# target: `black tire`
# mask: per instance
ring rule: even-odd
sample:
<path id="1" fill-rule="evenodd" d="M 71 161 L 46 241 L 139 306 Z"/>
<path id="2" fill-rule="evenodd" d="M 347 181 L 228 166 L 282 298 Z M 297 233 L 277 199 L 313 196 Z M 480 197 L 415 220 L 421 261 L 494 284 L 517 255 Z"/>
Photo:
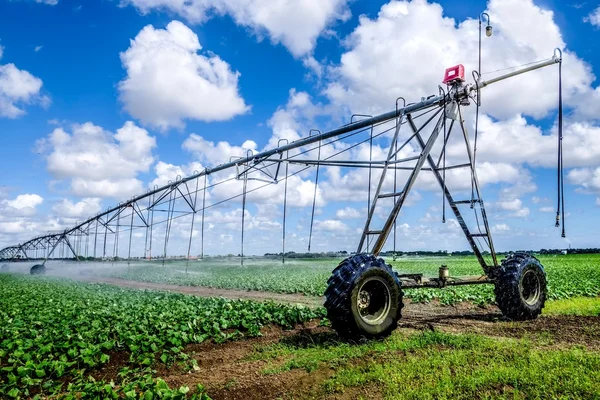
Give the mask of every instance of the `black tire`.
<path id="1" fill-rule="evenodd" d="M 367 254 L 360 254 L 348 258 L 341 262 L 333 271 L 328 281 L 328 287 L 325 292 L 326 299 L 324 305 L 333 328 L 341 336 L 348 339 L 358 339 L 365 338 L 370 339 L 388 337 L 397 327 L 397 322 L 400 318 L 403 305 L 403 293 L 397 276 L 389 265 L 385 263 L 383 259 Z"/>
<path id="2" fill-rule="evenodd" d="M 44 265 L 40 264 L 39 264 L 31 267 L 30 272 L 31 275 L 44 275 L 46 271 L 46 267 Z"/>
<path id="3" fill-rule="evenodd" d="M 543 267 L 536 257 L 524 253 L 516 253 L 510 255 L 502 261 L 501 266 L 496 275 L 495 290 L 496 302 L 505 317 L 514 320 L 529 320 L 537 318 L 541 313 L 547 297 L 547 278 Z"/>
<path id="4" fill-rule="evenodd" d="M 7 264 L 3 264 L 0 269 L 1 272 L 9 272 L 10 268 L 11 267 Z"/>

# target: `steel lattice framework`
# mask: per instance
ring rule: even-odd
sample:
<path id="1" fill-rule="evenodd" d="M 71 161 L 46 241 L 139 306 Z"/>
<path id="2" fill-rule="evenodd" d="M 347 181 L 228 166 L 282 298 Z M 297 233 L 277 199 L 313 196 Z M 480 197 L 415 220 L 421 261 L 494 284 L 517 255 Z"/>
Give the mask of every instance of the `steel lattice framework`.
<path id="1" fill-rule="evenodd" d="M 379 255 L 392 231 L 395 237 L 396 220 L 420 172 L 425 171 L 432 173 L 440 187 L 448 205 L 458 222 L 479 262 L 487 275 L 498 264 L 477 176 L 475 152 L 465 125 L 463 108 L 473 102 L 480 104 L 479 90 L 493 83 L 540 68 L 562 62 L 562 55 L 558 49 L 552 58 L 486 81 L 474 74 L 475 84 L 458 82 L 439 89 L 439 93 L 416 103 L 405 104 L 403 97 L 398 99 L 394 110 L 377 116 L 354 115 L 349 124 L 327 132 L 311 131 L 311 135 L 293 142 L 281 139 L 276 148 L 255 154 L 250 150 L 246 155 L 176 180 L 125 201 L 63 231 L 44 234 L 22 243 L 0 250 L 0 260 L 31 259 L 69 258 L 89 257 L 107 259 L 119 257 L 119 246 L 128 248 L 126 259 L 131 259 L 132 238 L 134 230 L 144 230 L 144 257 L 166 259 L 172 223 L 179 218 L 192 216 L 187 254 L 189 260 L 194 228 L 200 225 L 201 254 L 204 255 L 205 211 L 224 202 L 242 197 L 241 252 L 243 263 L 244 223 L 247 194 L 282 182 L 284 186 L 282 249 L 285 256 L 285 242 L 287 190 L 289 178 L 311 168 L 316 169 L 314 194 L 309 239 L 309 252 L 310 247 L 320 166 L 369 169 L 369 188 L 368 211 L 357 251 Z M 446 171 L 467 168 L 471 179 L 471 196 L 467 199 L 456 200 L 449 191 L 446 182 Z M 239 180 L 243 185 L 241 194 L 222 201 L 207 204 L 207 190 L 232 180 Z M 453 130 L 465 143 L 465 162 L 446 166 L 446 147 Z M 364 132 L 370 137 L 321 159 L 321 147 L 353 136 Z M 363 143 L 370 144 L 371 154 L 368 160 L 348 160 L 338 156 Z M 386 159 L 372 160 L 373 139 L 390 137 Z M 387 217 L 381 227 L 373 227 L 376 207 L 382 207 L 382 199 L 392 199 L 391 207 L 386 207 Z M 464 218 L 461 208 L 464 204 L 476 214 L 477 230 L 470 229 Z M 236 171 L 233 177 L 209 184 L 207 177 L 222 171 Z M 417 155 L 402 158 L 398 155 L 407 145 L 419 150 Z M 159 224 L 164 224 L 164 239 L 159 244 L 152 234 Z M 394 190 L 384 194 L 384 181 L 389 178 L 393 173 Z M 128 243 L 118 243 L 122 232 L 129 232 Z M 431 154 L 435 144 L 442 146 L 437 159 Z M 409 174 L 403 183 L 398 181 L 399 170 Z M 260 180 L 260 185 L 248 190 L 249 180 Z M 400 140 L 402 128 L 408 129 L 407 139 Z M 112 250 L 107 247 L 109 235 L 113 237 Z M 371 178 L 378 182 L 372 194 Z M 317 152 L 317 159 L 306 156 Z M 290 174 L 290 166 L 295 166 L 295 170 Z M 489 260 L 483 257 L 489 252 Z"/>

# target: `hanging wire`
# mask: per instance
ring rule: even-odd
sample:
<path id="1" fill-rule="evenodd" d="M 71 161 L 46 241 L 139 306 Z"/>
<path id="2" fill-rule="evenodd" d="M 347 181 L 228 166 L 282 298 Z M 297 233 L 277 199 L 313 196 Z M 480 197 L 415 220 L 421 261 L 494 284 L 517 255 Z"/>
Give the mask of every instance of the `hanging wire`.
<path id="1" fill-rule="evenodd" d="M 203 198 L 202 216 L 201 225 L 201 259 L 205 258 L 204 257 L 204 237 L 205 217 L 206 201 L 207 181 L 208 171 L 205 169 L 204 181 Z"/>
<path id="2" fill-rule="evenodd" d="M 395 261 L 397 257 L 397 219 L 395 219 L 393 226 L 393 260 Z M 400 117 L 398 114 L 398 104 L 399 100 L 403 100 L 403 108 L 407 107 L 406 106 L 406 100 L 402 97 L 398 97 L 395 102 L 396 116 L 396 124 L 395 129 L 398 130 L 398 125 L 402 123 Z M 396 135 L 394 142 L 394 167 L 398 159 L 398 138 Z M 397 191 L 397 170 L 398 169 L 394 168 L 394 172 L 393 191 L 395 194 Z"/>
<path id="3" fill-rule="evenodd" d="M 315 188 L 313 198 L 313 202 L 311 216 L 310 230 L 309 233 L 308 252 L 312 251 L 311 250 L 311 245 L 313 228 L 315 209 L 318 184 L 320 161 L 321 148 L 322 146 L 321 140 L 319 140 L 318 150 L 317 163 L 315 183 Z M 317 130 L 311 130 L 312 132 Z M 316 131 L 319 132 L 321 131 Z"/>
<path id="4" fill-rule="evenodd" d="M 446 215 L 445 208 L 446 200 L 445 196 L 446 190 L 446 146 L 448 137 L 447 136 L 447 128 L 446 124 L 447 116 L 447 112 L 446 108 L 447 104 L 446 93 L 443 88 L 439 85 L 439 91 L 443 96 L 443 101 L 442 105 L 443 109 L 443 137 L 444 139 L 442 151 L 443 158 L 442 181 L 443 179 L 442 206 L 442 223 L 446 223 Z"/>
<path id="5" fill-rule="evenodd" d="M 558 193 L 557 200 L 556 228 L 560 225 L 560 218 L 562 213 L 562 228 L 561 237 L 566 237 L 565 230 L 565 218 L 564 195 L 563 157 L 562 149 L 563 145 L 563 112 L 562 89 L 562 53 L 560 49 L 555 49 L 555 55 L 558 51 L 560 55 L 559 68 L 559 100 L 558 123 L 558 131 L 557 178 Z"/>
<path id="6" fill-rule="evenodd" d="M 241 238 L 241 266 L 245 265 L 244 264 L 244 234 L 245 216 L 246 204 L 247 192 L 247 188 L 248 174 L 247 171 L 244 175 L 243 187 L 242 208 L 242 218 L 241 225 L 242 223 Z"/>
<path id="7" fill-rule="evenodd" d="M 117 260 L 119 252 L 118 245 L 119 247 L 119 237 L 120 219 L 121 211 L 120 208 L 117 212 L 117 217 L 115 238 L 114 245 L 113 258 L 113 262 L 119 260 Z M 119 205 L 121 204 L 120 202 Z"/>
<path id="8" fill-rule="evenodd" d="M 128 266 L 130 265 L 131 253 L 132 238 L 133 230 L 134 210 L 133 206 L 134 208 L 133 202 L 131 205 L 130 203 L 131 211 L 130 231 L 129 239 L 128 252 Z"/>
<path id="9" fill-rule="evenodd" d="M 473 169 L 476 168 L 477 141 L 478 139 L 478 126 L 480 106 L 481 102 L 480 93 L 479 81 L 480 77 L 479 73 L 474 70 L 472 74 L 476 84 L 476 92 L 477 98 L 475 102 L 476 106 L 475 125 L 474 139 L 473 162 Z M 471 208 L 475 207 L 474 206 L 474 179 L 472 179 L 471 184 Z"/>
<path id="10" fill-rule="evenodd" d="M 171 185 L 171 191 L 169 195 L 169 206 L 168 210 L 166 228 L 164 245 L 164 249 L 163 253 L 162 262 L 164 268 L 167 255 L 167 249 L 170 231 L 173 219 L 172 218 L 172 209 L 174 209 L 174 204 L 173 193 L 175 192 L 173 187 Z"/>
<path id="11" fill-rule="evenodd" d="M 286 231 L 286 227 L 287 205 L 287 194 L 288 182 L 289 164 L 287 161 L 285 164 L 285 174 L 284 187 L 283 210 L 282 233 L 282 264 L 285 264 L 285 253 Z M 279 148 L 284 140 L 286 143 L 290 143 L 287 139 L 280 139 L 278 143 Z M 286 153 L 286 159 L 289 158 L 289 149 Z M 280 155 L 283 157 L 283 154 Z"/>
<path id="12" fill-rule="evenodd" d="M 196 211 L 197 200 L 198 188 L 199 180 L 200 179 L 196 178 L 196 186 L 194 194 L 192 219 L 191 224 L 189 241 L 188 246 L 186 265 L 185 271 L 187 275 L 188 270 L 191 248 L 193 232 L 195 217 L 197 210 Z M 194 171 L 194 175 L 198 173 L 198 171 Z"/>

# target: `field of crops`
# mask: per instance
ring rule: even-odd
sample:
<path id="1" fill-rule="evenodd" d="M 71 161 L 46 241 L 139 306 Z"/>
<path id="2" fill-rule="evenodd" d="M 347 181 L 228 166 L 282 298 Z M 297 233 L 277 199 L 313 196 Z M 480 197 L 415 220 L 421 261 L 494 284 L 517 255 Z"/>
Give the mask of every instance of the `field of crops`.
<path id="1" fill-rule="evenodd" d="M 331 270 L 341 261 L 334 259 L 297 260 L 288 261 L 282 265 L 280 261 L 265 259 L 246 260 L 242 268 L 239 263 L 239 259 L 207 259 L 207 260 L 184 262 L 168 262 L 164 264 L 150 262 L 133 264 L 129 267 L 111 268 L 89 268 L 89 272 L 130 280 L 186 285 L 292 293 L 301 293 L 313 296 L 323 296 Z M 550 299 L 562 299 L 580 296 L 598 296 L 600 292 L 600 255 L 570 255 L 566 256 L 543 256 L 539 257 L 547 272 Z M 481 274 L 481 269 L 474 257 L 406 257 L 394 261 L 388 260 L 397 271 L 405 273 L 423 273 L 430 276 L 437 275 L 439 266 L 443 264 L 449 265 L 451 276 Z M 494 302 L 493 289 L 490 285 L 453 287 L 442 290 L 432 289 L 408 290 L 406 295 L 416 302 L 430 301 L 437 298 L 444 304 L 452 304 L 463 301 L 468 301 L 480 304 L 489 304 Z"/>
<path id="2" fill-rule="evenodd" d="M 124 289 L 108 285 L 77 282 L 64 277 L 83 279 L 96 275 L 159 283 L 322 295 L 331 270 L 340 261 L 335 259 L 279 261 L 261 259 L 247 260 L 242 268 L 237 259 L 213 259 L 186 262 L 114 264 L 109 263 L 79 264 L 55 262 L 48 265 L 50 274 L 61 273 L 62 277 L 33 277 L 26 274 L 28 265 L 11 264 L 11 274 L 0 274 L 0 398 L 82 398 L 207 399 L 209 394 L 235 393 L 237 381 L 228 375 L 246 372 L 250 377 L 240 393 L 254 390 L 255 398 L 263 398 L 259 388 L 280 384 L 273 393 L 286 393 L 287 383 L 269 378 L 275 374 L 309 374 L 318 369 L 338 372 L 315 387 L 319 394 L 358 390 L 365 385 L 384 387 L 374 398 L 394 397 L 407 378 L 396 372 L 402 370 L 415 386 L 412 397 L 417 398 L 424 393 L 462 393 L 464 398 L 474 398 L 481 388 L 486 397 L 534 398 L 546 393 L 565 398 L 587 398 L 600 395 L 593 383 L 600 366 L 598 330 L 600 326 L 600 289 L 599 256 L 571 256 L 540 257 L 548 274 L 550 298 L 558 301 L 550 302 L 546 310 L 552 315 L 587 315 L 582 320 L 541 318 L 539 324 L 516 327 L 526 342 L 497 342 L 484 336 L 463 338 L 462 334 L 398 333 L 381 343 L 355 345 L 342 342 L 327 327 L 324 309 L 274 303 L 199 297 L 155 291 Z M 318 327 L 316 333 L 296 335 L 293 340 L 247 346 L 242 354 L 234 346 L 216 344 L 215 359 L 202 366 L 201 356 L 189 352 L 190 347 L 202 343 L 236 343 L 240 340 L 259 336 L 266 325 L 287 329 L 306 321 Z M 397 271 L 435 275 L 440 264 L 449 265 L 452 276 L 476 274 L 481 271 L 473 258 L 463 257 L 412 258 L 391 261 Z M 476 304 L 493 303 L 492 286 L 482 285 L 438 290 L 415 290 L 407 292 L 414 302 L 426 303 L 435 298 L 445 305 L 467 300 Z M 488 324 L 474 328 L 476 332 L 492 329 L 491 336 L 503 336 L 513 325 Z M 459 368 L 465 379 L 457 381 L 449 375 L 439 382 L 440 368 L 451 370 Z M 228 356 L 232 362 L 223 366 L 224 382 L 211 375 Z M 479 367 L 468 371 L 461 367 L 471 356 L 480 359 Z M 456 325 L 459 331 L 479 323 L 477 317 L 462 325 Z M 300 379 L 298 389 L 303 393 L 305 380 Z M 522 370 L 526 366 L 533 368 L 524 376 Z M 367 357 L 365 366 L 354 365 Z M 229 349 L 235 354 L 227 356 L 221 353 Z M 555 385 L 557 379 L 570 385 Z M 177 370 L 179 377 L 167 379 Z M 409 315 L 410 332 L 415 331 Z M 399 356 L 404 357 L 404 362 L 393 361 Z"/>
<path id="3" fill-rule="evenodd" d="M 313 310 L 302 307 L 221 299 L 206 299 L 183 295 L 158 292 L 126 290 L 106 285 L 76 283 L 52 278 L 39 278 L 2 274 L 0 280 L 0 398 L 26 398 L 51 394 L 62 394 L 72 396 L 83 391 L 88 396 L 100 398 L 136 397 L 136 393 L 142 393 L 145 399 L 182 397 L 189 389 L 184 387 L 171 390 L 160 380 L 155 379 L 154 371 L 158 364 L 186 363 L 188 368 L 193 369 L 195 363 L 188 363 L 188 356 L 181 351 L 188 343 L 200 343 L 209 339 L 219 342 L 226 340 L 258 335 L 260 327 L 266 324 L 274 324 L 285 327 L 322 316 L 322 310 Z M 110 361 L 111 357 L 119 357 L 122 368 L 113 376 L 102 378 L 101 367 Z M 201 388 L 196 394 L 201 398 Z"/>

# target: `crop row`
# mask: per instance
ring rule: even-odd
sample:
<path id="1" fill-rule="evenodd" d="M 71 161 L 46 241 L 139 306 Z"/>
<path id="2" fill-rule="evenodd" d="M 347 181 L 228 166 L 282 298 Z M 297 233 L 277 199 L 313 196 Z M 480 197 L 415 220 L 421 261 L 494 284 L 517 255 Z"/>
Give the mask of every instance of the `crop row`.
<path id="1" fill-rule="evenodd" d="M 153 379 L 152 368 L 156 363 L 190 362 L 184 351 L 187 344 L 209 340 L 222 341 L 239 337 L 259 335 L 262 325 L 271 324 L 288 327 L 323 315 L 323 311 L 297 306 L 213 298 L 209 299 L 170 293 L 130 290 L 99 284 L 84 284 L 50 278 L 35 278 L 4 274 L 0 278 L 0 397 L 27 398 L 36 396 L 55 395 L 73 396 L 80 393 L 99 398 L 139 397 L 181 398 L 188 389 L 170 390 L 163 381 Z M 129 354 L 128 366 L 120 372 L 118 382 L 95 381 L 92 376 L 118 352 Z"/>
<path id="2" fill-rule="evenodd" d="M 315 260 L 311 259 L 283 264 L 267 260 L 258 260 L 247 262 L 241 267 L 233 261 L 229 262 L 190 262 L 187 274 L 184 263 L 168 263 L 164 265 L 149 263 L 136 265 L 126 269 L 122 268 L 106 271 L 107 275 L 124 279 L 184 285 L 291 293 L 302 293 L 313 296 L 323 296 L 331 271 L 340 260 L 330 259 Z M 540 257 L 548 276 L 548 291 L 550 299 L 562 299 L 579 296 L 598 296 L 600 292 L 600 274 L 597 269 L 600 264 L 600 255 L 575 255 L 571 256 L 550 256 Z M 435 277 L 441 264 L 448 264 L 452 276 L 482 274 L 481 269 L 474 257 L 424 257 L 422 258 L 403 258 L 396 261 L 388 260 L 397 271 L 405 273 L 422 273 Z M 415 302 L 424 302 L 436 299 L 445 304 L 451 304 L 463 301 L 469 301 L 479 304 L 489 304 L 494 302 L 493 288 L 487 285 L 446 288 L 442 290 L 430 289 L 408 290 L 406 294 Z"/>

